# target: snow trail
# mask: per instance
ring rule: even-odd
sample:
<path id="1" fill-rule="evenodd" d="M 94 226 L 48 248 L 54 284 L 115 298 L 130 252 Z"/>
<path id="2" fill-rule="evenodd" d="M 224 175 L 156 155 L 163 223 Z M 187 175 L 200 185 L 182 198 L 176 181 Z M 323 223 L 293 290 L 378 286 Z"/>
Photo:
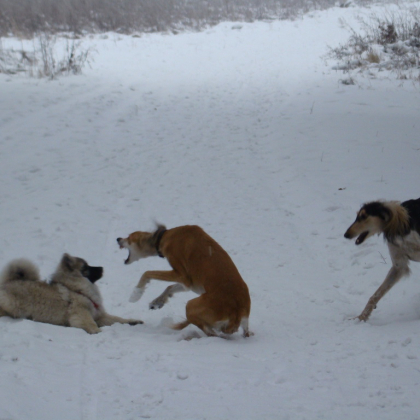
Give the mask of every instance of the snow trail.
<path id="1" fill-rule="evenodd" d="M 342 237 L 362 202 L 379 198 L 402 200 L 418 197 L 420 92 L 415 85 L 384 79 L 359 78 L 357 86 L 344 86 L 339 81 L 344 77 L 321 59 L 329 44 L 343 42 L 349 35 L 339 24 L 339 17 L 355 23 L 356 7 L 331 9 L 294 22 L 245 23 L 236 31 L 229 22 L 200 33 L 130 37 L 115 34 L 85 40 L 99 51 L 92 66 L 83 76 L 62 78 L 53 82 L 0 75 L 0 194 L 2 206 L 0 256 L 4 265 L 12 258 L 27 257 L 38 263 L 43 277 L 49 277 L 64 251 L 84 258 L 93 265 L 103 265 L 106 272 L 98 284 L 109 313 L 145 320 L 144 326 L 113 325 L 94 337 L 74 329 L 0 318 L 0 418 L 17 420 L 96 419 L 287 419 L 417 419 L 419 410 L 419 267 L 413 264 L 411 277 L 401 282 L 382 300 L 367 324 L 348 320 L 359 313 L 390 267 L 389 255 L 381 239 L 373 238 L 359 248 Z M 192 325 L 181 333 L 167 329 L 168 320 L 179 322 L 185 315 L 185 303 L 195 295 L 181 292 L 159 311 L 148 311 L 148 306 L 165 288 L 158 282 L 151 282 L 140 301 L 131 305 L 127 299 L 145 269 L 167 269 L 167 262 L 155 257 L 125 267 L 126 252 L 119 250 L 115 239 L 138 229 L 152 229 L 155 220 L 168 225 L 199 224 L 227 250 L 250 288 L 252 303 L 250 328 L 256 335 L 245 340 L 238 333 L 231 341 L 212 338 L 182 340 L 184 334 L 196 333 Z"/>

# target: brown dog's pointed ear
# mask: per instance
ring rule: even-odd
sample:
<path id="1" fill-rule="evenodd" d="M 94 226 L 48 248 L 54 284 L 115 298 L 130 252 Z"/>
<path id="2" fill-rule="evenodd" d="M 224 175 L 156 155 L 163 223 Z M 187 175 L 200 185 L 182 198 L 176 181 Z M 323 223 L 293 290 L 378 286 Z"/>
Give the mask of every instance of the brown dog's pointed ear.
<path id="1" fill-rule="evenodd" d="M 156 228 L 155 235 L 159 234 L 162 230 L 166 230 L 166 226 L 162 224 L 156 224 Z"/>
<path id="2" fill-rule="evenodd" d="M 156 243 L 162 232 L 166 231 L 166 226 L 161 224 L 156 224 L 156 229 L 155 231 L 151 236 L 149 240 L 149 242 L 154 248 L 156 245 Z"/>

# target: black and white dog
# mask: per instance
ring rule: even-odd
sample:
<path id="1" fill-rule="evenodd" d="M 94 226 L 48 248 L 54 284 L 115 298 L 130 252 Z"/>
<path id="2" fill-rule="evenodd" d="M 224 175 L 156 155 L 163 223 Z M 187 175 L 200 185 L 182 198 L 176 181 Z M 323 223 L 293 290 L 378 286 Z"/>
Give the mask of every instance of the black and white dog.
<path id="1" fill-rule="evenodd" d="M 409 200 L 401 203 L 396 201 L 376 201 L 364 204 L 358 212 L 355 222 L 348 228 L 344 235 L 345 238 L 351 239 L 357 236 L 356 245 L 363 243 L 366 239 L 375 234 L 383 234 L 388 246 L 390 255 L 392 262 L 392 266 L 383 282 L 376 292 L 372 295 L 363 311 L 357 318 L 362 321 L 366 321 L 381 298 L 404 276 L 409 275 L 409 261 L 415 261 L 420 262 L 420 199 L 415 200 Z"/>

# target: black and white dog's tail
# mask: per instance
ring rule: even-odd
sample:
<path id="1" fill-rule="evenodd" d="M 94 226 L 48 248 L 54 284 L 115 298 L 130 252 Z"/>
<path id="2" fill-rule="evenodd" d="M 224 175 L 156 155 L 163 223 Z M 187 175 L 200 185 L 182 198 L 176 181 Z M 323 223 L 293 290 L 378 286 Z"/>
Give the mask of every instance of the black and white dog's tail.
<path id="1" fill-rule="evenodd" d="M 17 259 L 12 261 L 7 264 L 0 275 L 0 286 L 9 282 L 18 281 L 40 281 L 39 271 L 35 264 L 28 260 L 23 258 L 21 259 Z"/>

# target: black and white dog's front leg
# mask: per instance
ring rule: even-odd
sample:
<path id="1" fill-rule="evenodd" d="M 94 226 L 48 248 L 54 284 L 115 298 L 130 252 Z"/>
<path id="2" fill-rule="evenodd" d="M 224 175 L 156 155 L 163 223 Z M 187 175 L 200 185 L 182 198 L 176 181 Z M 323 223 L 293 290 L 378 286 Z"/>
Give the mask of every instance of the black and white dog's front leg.
<path id="1" fill-rule="evenodd" d="M 163 293 L 152 301 L 149 305 L 149 308 L 153 310 L 162 308 L 167 302 L 169 298 L 173 296 L 176 292 L 177 293 L 189 290 L 182 284 L 178 283 L 175 284 L 167 287 Z"/>
<path id="2" fill-rule="evenodd" d="M 367 321 L 373 310 L 375 309 L 378 302 L 403 276 L 409 274 L 409 267 L 405 264 L 397 264 L 392 267 L 389 271 L 384 281 L 381 285 L 371 297 L 368 302 L 363 311 L 357 318 L 361 321 Z"/>

